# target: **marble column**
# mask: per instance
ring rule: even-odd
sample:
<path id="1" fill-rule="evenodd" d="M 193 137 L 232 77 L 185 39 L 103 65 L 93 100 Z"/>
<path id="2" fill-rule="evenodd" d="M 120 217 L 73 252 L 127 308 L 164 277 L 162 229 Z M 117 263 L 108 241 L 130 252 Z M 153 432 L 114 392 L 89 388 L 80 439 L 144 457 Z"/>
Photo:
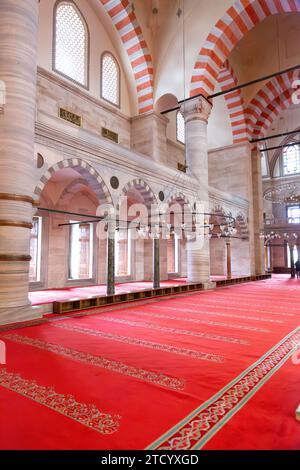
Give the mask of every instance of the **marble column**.
<path id="1" fill-rule="evenodd" d="M 231 256 L 231 241 L 232 240 L 228 239 L 226 241 L 226 247 L 227 265 L 227 278 L 229 281 L 232 277 L 232 273 Z"/>
<path id="2" fill-rule="evenodd" d="M 253 220 L 254 250 L 253 250 L 255 266 L 255 274 L 260 275 L 265 273 L 264 244 L 264 239 L 262 235 L 264 231 L 263 208 L 263 192 L 262 183 L 261 160 L 261 156 L 260 152 L 258 148 L 252 150 L 251 160 L 252 168 L 252 179 L 253 201 Z"/>
<path id="3" fill-rule="evenodd" d="M 294 243 L 289 243 L 290 256 L 291 272 L 291 278 L 295 278 L 295 269 L 294 252 Z"/>
<path id="4" fill-rule="evenodd" d="M 297 247 L 298 259 L 300 262 L 300 245 L 297 244 Z"/>
<path id="5" fill-rule="evenodd" d="M 224 238 L 212 237 L 210 240 L 210 267 L 211 275 L 222 276 L 226 276 L 226 249 L 224 241 Z"/>
<path id="6" fill-rule="evenodd" d="M 265 250 L 265 271 L 268 272 L 269 270 L 269 245 L 267 244 L 266 243 L 264 248 Z"/>
<path id="7" fill-rule="evenodd" d="M 207 130 L 208 119 L 211 112 L 212 106 L 205 98 L 201 97 L 185 102 L 181 107 L 181 111 L 185 119 L 186 160 L 187 162 L 187 173 L 197 181 L 197 191 L 198 207 L 197 212 L 209 212 L 208 172 L 208 153 Z M 187 242 L 187 272 L 188 282 L 195 283 L 202 283 L 205 288 L 213 288 L 215 284 L 210 282 L 210 262 L 209 241 L 209 237 L 202 237 L 198 242 L 192 241 Z M 204 220 L 199 223 L 203 226 Z"/>
<path id="8" fill-rule="evenodd" d="M 30 256 L 29 241 L 32 218 L 35 211 L 33 198 L 35 165 L 34 142 L 36 91 L 38 4 L 38 0 L 0 0 L 0 80 L 4 82 L 6 91 L 5 103 L 0 118 L 0 282 L 0 324 L 25 320 L 38 316 L 38 309 L 32 308 L 28 298 L 29 282 L 29 266 Z"/>
<path id="9" fill-rule="evenodd" d="M 114 295 L 115 293 L 115 226 L 116 225 L 108 223 L 107 240 L 107 295 Z"/>
<path id="10" fill-rule="evenodd" d="M 160 238 L 154 238 L 153 241 L 153 288 L 155 289 L 160 287 Z"/>

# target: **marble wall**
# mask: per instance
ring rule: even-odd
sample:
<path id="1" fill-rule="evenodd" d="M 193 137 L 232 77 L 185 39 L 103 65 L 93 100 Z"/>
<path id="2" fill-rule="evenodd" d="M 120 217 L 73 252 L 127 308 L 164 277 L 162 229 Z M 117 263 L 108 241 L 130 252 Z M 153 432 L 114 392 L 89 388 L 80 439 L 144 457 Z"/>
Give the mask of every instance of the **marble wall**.
<path id="1" fill-rule="evenodd" d="M 158 200 L 159 191 L 164 191 L 166 197 L 179 192 L 185 195 L 190 203 L 193 202 L 198 182 L 192 177 L 177 170 L 177 164 L 185 162 L 184 147 L 180 144 L 167 139 L 167 119 L 153 113 L 140 117 L 129 119 L 118 110 L 113 111 L 74 85 L 40 68 L 38 74 L 37 120 L 35 152 L 43 155 L 44 165 L 35 171 L 35 186 L 44 193 L 51 176 L 49 169 L 61 162 L 66 162 L 73 158 L 79 159 L 97 172 L 105 184 L 115 205 L 123 190 L 130 181 L 141 179 Z M 244 146 L 233 146 L 209 152 L 209 204 L 212 210 L 216 207 L 220 207 L 235 217 L 241 213 L 247 222 L 249 218 L 249 202 L 252 197 L 249 172 L 249 149 Z M 57 223 L 60 218 L 55 216 L 49 219 L 47 264 L 44 268 L 42 287 L 62 287 L 70 282 L 67 276 L 67 265 L 68 241 L 67 230 L 57 229 Z M 133 242 L 132 253 L 132 270 L 130 279 L 143 280 L 151 280 L 153 275 L 153 240 L 140 240 Z M 250 239 L 233 243 L 232 252 L 233 275 L 245 275 L 251 273 L 250 252 Z M 211 274 L 226 275 L 226 246 L 224 240 L 211 240 Z M 105 260 L 106 254 L 106 245 L 103 241 L 98 243 L 95 252 L 95 274 L 93 282 L 104 283 L 106 278 Z M 83 116 L 82 128 L 78 128 L 72 124 L 58 118 L 58 109 L 61 106 Z M 82 210 L 90 208 L 90 214 L 97 208 L 78 196 L 69 203 L 63 209 Z M 161 257 L 160 264 L 161 279 L 168 279 L 166 241 L 162 241 L 160 248 Z M 179 276 L 187 276 L 187 266 L 186 243 L 181 241 L 179 260 Z M 101 137 L 101 126 L 105 126 L 118 133 L 120 137 L 119 145 Z M 110 177 L 117 176 L 120 186 L 116 189 L 111 188 Z M 32 284 L 31 288 L 41 287 Z"/>

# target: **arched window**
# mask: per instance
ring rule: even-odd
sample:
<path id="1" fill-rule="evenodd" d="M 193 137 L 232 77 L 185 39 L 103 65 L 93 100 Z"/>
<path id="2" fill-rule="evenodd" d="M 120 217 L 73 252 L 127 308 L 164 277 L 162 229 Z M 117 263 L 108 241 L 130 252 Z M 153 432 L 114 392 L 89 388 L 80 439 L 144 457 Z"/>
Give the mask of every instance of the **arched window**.
<path id="1" fill-rule="evenodd" d="M 30 234 L 30 252 L 31 258 L 29 270 L 29 282 L 39 282 L 41 277 L 41 247 L 42 225 L 42 217 L 33 217 L 32 226 L 33 224 Z"/>
<path id="2" fill-rule="evenodd" d="M 87 87 L 88 85 L 88 58 L 89 42 L 87 25 L 79 10 L 73 2 L 62 1 L 57 4 L 55 9 L 54 30 L 54 70 L 59 73 L 81 85 Z"/>
<path id="3" fill-rule="evenodd" d="M 105 100 L 117 106 L 120 106 L 120 71 L 119 66 L 116 60 L 112 54 L 107 52 L 102 55 L 101 64 L 101 97 Z"/>
<path id="4" fill-rule="evenodd" d="M 262 177 L 267 177 L 268 175 L 268 155 L 266 150 L 265 152 L 265 146 L 261 146 L 263 147 L 260 147 L 261 157 L 261 169 Z"/>
<path id="5" fill-rule="evenodd" d="M 116 277 L 129 276 L 131 273 L 131 233 L 129 229 L 120 229 L 115 232 L 115 271 Z"/>
<path id="6" fill-rule="evenodd" d="M 179 239 L 177 234 L 176 233 L 172 233 L 171 232 L 170 237 L 167 241 L 167 268 L 168 274 L 178 274 L 179 270 Z"/>
<path id="7" fill-rule="evenodd" d="M 181 112 L 177 112 L 176 132 L 177 136 L 177 140 L 182 143 L 185 144 L 185 123 L 184 118 Z"/>
<path id="8" fill-rule="evenodd" d="M 295 145 L 288 146 L 283 149 L 282 157 L 283 165 L 283 174 L 286 175 L 300 173 L 300 148 L 299 144 L 295 144 Z"/>
<path id="9" fill-rule="evenodd" d="M 287 245 L 287 262 L 288 268 L 291 268 L 291 263 L 290 248 L 288 244 Z M 293 249 L 294 261 L 295 264 L 298 260 L 298 250 L 296 244 Z"/>
<path id="10" fill-rule="evenodd" d="M 76 223 L 75 221 L 71 221 L 72 225 L 70 225 L 70 240 L 69 263 L 69 279 L 76 280 L 91 279 L 93 276 L 93 223 Z"/>

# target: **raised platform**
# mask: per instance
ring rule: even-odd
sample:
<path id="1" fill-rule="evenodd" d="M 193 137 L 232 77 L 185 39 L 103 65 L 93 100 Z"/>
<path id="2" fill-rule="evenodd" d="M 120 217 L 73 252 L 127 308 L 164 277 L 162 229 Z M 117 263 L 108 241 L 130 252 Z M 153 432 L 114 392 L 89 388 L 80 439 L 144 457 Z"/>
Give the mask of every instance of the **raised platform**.
<path id="1" fill-rule="evenodd" d="M 185 283 L 183 282 L 179 284 L 173 284 L 154 289 L 152 288 L 145 289 L 123 293 L 117 293 L 114 295 L 89 296 L 85 298 L 75 298 L 53 302 L 53 313 L 58 314 L 62 314 L 74 311 L 87 309 L 126 302 L 136 301 L 136 300 L 153 298 L 168 295 L 174 295 L 182 293 L 203 290 L 203 283 Z M 268 279 L 272 277 L 269 273 L 264 275 L 256 276 L 237 277 L 230 279 L 214 279 L 216 287 L 220 287 L 248 282 Z"/>

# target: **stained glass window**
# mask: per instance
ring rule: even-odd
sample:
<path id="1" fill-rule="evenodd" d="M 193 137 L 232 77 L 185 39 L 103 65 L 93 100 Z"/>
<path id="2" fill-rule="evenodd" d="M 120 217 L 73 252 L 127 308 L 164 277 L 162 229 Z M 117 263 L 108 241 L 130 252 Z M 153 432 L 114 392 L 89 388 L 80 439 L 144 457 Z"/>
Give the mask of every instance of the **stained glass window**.
<path id="1" fill-rule="evenodd" d="M 56 7 L 55 24 L 55 48 L 54 67 L 56 71 L 68 77 L 78 83 L 85 86 L 87 85 L 87 73 L 88 51 L 88 31 L 84 20 L 77 8 L 71 2 L 62 2 Z"/>
<path id="2" fill-rule="evenodd" d="M 284 148 L 282 156 L 283 160 L 283 171 L 284 175 L 294 174 L 296 173 L 300 173 L 300 146 L 296 144 L 295 145 L 287 147 Z"/>
<path id="3" fill-rule="evenodd" d="M 119 106 L 120 86 L 120 75 L 119 68 L 118 64 L 112 54 L 108 53 L 104 53 L 102 57 L 102 65 L 101 70 L 102 74 L 101 81 L 101 94 L 102 98 L 111 103 L 115 105 Z"/>

